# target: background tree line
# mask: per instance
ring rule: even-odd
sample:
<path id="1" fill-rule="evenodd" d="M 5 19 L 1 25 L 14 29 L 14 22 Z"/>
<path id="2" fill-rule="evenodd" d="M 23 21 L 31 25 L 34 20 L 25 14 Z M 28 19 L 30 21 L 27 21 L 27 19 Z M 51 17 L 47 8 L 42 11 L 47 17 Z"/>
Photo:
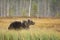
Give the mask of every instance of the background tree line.
<path id="1" fill-rule="evenodd" d="M 20 16 L 18 17 L 22 16 L 33 17 L 60 17 L 60 7 L 59 3 L 60 5 L 60 0 L 0 0 L 0 16 L 3 17 L 9 17 L 13 16 L 11 17 L 16 16 Z"/>

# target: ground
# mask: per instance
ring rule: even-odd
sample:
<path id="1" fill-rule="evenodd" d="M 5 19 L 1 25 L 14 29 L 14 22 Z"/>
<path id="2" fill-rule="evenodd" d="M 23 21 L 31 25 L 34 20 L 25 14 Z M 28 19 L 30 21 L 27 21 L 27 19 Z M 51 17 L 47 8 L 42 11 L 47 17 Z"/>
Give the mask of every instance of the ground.
<path id="1" fill-rule="evenodd" d="M 0 40 L 60 40 L 60 19 L 58 18 L 27 18 L 15 17 L 17 18 L 13 17 L 14 18 L 10 17 L 12 18 L 0 18 Z M 34 21 L 35 23 L 35 25 L 30 26 L 30 29 L 26 30 L 25 29 L 19 30 L 8 30 L 8 28 L 11 23 L 11 22 L 16 21 L 28 20 L 26 19 L 30 19 Z"/>
<path id="2" fill-rule="evenodd" d="M 11 22 L 16 21 L 21 21 L 29 19 L 33 20 L 35 23 L 35 25 L 30 26 L 30 29 L 45 29 L 49 30 L 52 29 L 50 30 L 60 31 L 60 19 L 58 18 L 21 18 L 17 17 L 19 18 L 15 17 L 17 18 L 13 17 L 14 18 L 0 18 L 0 29 L 1 29 L 5 30 L 3 29 L 8 30 L 8 28 L 11 23 Z"/>

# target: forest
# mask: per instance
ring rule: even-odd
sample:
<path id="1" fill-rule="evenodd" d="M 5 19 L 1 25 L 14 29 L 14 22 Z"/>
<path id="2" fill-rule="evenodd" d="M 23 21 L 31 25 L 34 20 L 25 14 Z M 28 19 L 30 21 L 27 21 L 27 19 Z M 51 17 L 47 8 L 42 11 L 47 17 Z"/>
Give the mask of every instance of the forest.
<path id="1" fill-rule="evenodd" d="M 60 0 L 0 0 L 0 17 L 10 17 L 17 16 L 22 17 L 20 16 L 33 17 L 60 17 Z"/>

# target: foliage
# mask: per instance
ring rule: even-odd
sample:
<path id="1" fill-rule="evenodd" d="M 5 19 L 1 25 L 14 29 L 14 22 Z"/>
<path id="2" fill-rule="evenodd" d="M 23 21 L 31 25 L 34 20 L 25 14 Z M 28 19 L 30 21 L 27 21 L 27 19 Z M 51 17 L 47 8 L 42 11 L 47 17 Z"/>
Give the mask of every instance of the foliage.
<path id="1" fill-rule="evenodd" d="M 4 31 L 0 31 L 0 40 L 60 40 L 60 35 L 57 33 L 50 31 L 49 32 L 45 30 L 43 31 L 39 29 L 40 30 L 35 29 L 37 30 L 33 29 L 35 30 L 29 29 L 31 30 L 21 30 L 17 31 L 13 30 L 9 31 L 4 30 L 6 31 L 2 30 Z"/>
<path id="2" fill-rule="evenodd" d="M 60 17 L 60 13 L 58 13 L 57 12 L 56 17 Z"/>
<path id="3" fill-rule="evenodd" d="M 24 9 L 22 9 L 22 16 L 26 16 L 26 10 Z"/>
<path id="4" fill-rule="evenodd" d="M 9 15 L 12 16 L 15 11 L 15 9 L 14 8 L 10 8 L 9 11 Z"/>
<path id="5" fill-rule="evenodd" d="M 35 16 L 36 16 L 38 8 L 37 3 L 33 2 L 32 7 L 32 15 Z"/>
<path id="6" fill-rule="evenodd" d="M 53 3 L 56 3 L 56 0 L 52 0 Z"/>

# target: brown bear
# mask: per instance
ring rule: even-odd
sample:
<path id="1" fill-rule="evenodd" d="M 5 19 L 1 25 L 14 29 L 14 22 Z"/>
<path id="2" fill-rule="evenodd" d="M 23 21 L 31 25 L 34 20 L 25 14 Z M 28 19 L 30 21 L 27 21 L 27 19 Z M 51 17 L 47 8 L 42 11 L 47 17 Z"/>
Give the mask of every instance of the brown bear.
<path id="1" fill-rule="evenodd" d="M 9 26 L 8 29 L 21 29 L 21 28 L 25 29 L 29 29 L 30 24 L 31 25 L 32 25 L 36 24 L 32 21 L 28 19 L 27 21 L 24 20 L 23 22 L 17 21 L 12 22 Z"/>

